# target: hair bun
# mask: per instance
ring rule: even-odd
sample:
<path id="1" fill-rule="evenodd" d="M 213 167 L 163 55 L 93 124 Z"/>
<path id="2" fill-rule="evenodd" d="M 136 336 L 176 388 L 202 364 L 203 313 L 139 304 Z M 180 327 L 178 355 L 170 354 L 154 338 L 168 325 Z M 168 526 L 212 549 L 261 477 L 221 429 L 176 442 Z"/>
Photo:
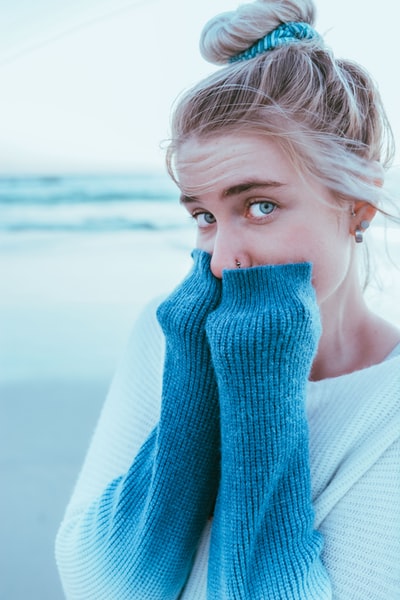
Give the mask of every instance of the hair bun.
<path id="1" fill-rule="evenodd" d="M 315 18 L 315 8 L 313 0 L 257 0 L 253 2 L 239 6 L 237 10 L 222 13 L 214 17 L 204 26 L 200 40 L 200 50 L 203 57 L 208 61 L 215 64 L 226 64 L 230 58 L 245 50 L 255 42 L 273 30 L 282 23 L 297 22 L 306 22 L 313 26 Z"/>

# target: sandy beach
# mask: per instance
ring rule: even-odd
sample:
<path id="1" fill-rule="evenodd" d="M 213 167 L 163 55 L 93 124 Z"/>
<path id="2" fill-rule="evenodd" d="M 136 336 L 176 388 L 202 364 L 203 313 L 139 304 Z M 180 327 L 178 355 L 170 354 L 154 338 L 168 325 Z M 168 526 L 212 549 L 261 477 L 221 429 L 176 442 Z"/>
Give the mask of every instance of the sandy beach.
<path id="1" fill-rule="evenodd" d="M 40 234 L 2 236 L 0 240 L 0 419 L 1 471 L 3 481 L 0 508 L 2 514 L 0 600 L 60 600 L 63 596 L 54 561 L 54 538 L 75 480 L 119 356 L 123 350 L 133 323 L 139 311 L 150 298 L 167 292 L 182 278 L 190 263 L 189 251 L 193 234 L 190 228 L 184 231 L 54 235 Z"/>
<path id="2" fill-rule="evenodd" d="M 141 308 L 151 297 L 168 292 L 183 276 L 190 266 L 190 250 L 194 237 L 191 227 L 163 232 L 131 232 L 84 234 L 6 234 L 0 239 L 0 356 L 1 464 L 3 484 L 0 500 L 3 519 L 2 532 L 0 600 L 61 600 L 63 596 L 53 557 L 54 538 L 119 356 L 123 350 L 133 322 Z M 398 302 L 400 295 L 400 272 L 390 267 L 389 261 L 379 258 L 379 274 L 387 292 L 384 296 L 376 286 L 368 292 L 369 301 L 379 312 L 400 325 Z M 400 230 L 391 232 L 393 258 L 400 264 Z M 383 234 L 379 229 L 373 234 L 375 246 Z"/>

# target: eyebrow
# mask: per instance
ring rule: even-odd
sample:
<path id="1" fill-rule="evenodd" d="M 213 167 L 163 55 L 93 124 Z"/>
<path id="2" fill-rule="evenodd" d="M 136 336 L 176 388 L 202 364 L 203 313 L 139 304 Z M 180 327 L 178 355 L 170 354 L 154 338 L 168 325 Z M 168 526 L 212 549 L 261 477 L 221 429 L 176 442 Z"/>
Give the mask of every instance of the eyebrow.
<path id="1" fill-rule="evenodd" d="M 286 184 L 271 180 L 266 181 L 256 180 L 251 180 L 236 184 L 227 188 L 223 190 L 221 196 L 224 197 L 230 197 L 238 195 L 245 192 L 251 191 L 255 189 L 266 188 L 277 188 L 282 187 Z M 191 203 L 196 202 L 200 199 L 195 196 L 189 196 L 181 193 L 180 198 L 180 203 L 185 205 Z"/>

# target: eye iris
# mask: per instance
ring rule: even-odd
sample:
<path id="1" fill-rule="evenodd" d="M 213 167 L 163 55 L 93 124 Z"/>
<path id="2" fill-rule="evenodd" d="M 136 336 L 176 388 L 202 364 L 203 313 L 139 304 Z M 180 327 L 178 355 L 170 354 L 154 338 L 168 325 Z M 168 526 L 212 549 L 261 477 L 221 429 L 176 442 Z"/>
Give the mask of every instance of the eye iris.
<path id="1" fill-rule="evenodd" d="M 274 206 L 272 203 L 268 202 L 263 202 L 259 204 L 260 213 L 261 212 L 264 214 L 270 214 L 273 210 Z"/>
<path id="2" fill-rule="evenodd" d="M 205 222 L 208 224 L 214 223 L 214 218 L 212 214 L 210 213 L 204 213 L 204 215 L 203 217 Z"/>

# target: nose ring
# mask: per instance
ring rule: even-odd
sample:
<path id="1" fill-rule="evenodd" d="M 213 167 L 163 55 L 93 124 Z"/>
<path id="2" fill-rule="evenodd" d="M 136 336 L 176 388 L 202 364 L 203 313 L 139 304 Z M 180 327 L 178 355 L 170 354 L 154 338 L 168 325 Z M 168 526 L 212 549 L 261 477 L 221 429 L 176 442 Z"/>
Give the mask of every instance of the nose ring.
<path id="1" fill-rule="evenodd" d="M 241 263 L 240 261 L 236 259 L 235 264 L 236 262 L 236 266 L 239 270 L 241 267 Z"/>

